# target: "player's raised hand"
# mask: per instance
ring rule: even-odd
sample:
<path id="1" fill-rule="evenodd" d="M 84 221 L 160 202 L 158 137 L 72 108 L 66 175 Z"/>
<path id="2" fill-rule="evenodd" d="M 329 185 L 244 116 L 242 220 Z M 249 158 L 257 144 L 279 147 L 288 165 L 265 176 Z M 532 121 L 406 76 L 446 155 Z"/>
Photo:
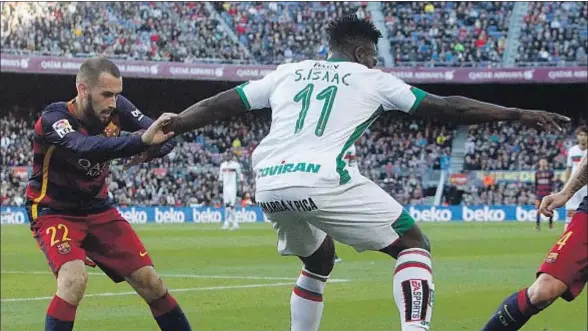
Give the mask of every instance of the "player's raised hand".
<path id="1" fill-rule="evenodd" d="M 558 131 L 562 131 L 561 127 L 558 123 L 565 123 L 570 122 L 570 118 L 565 116 L 554 113 L 544 111 L 536 110 L 531 110 L 519 109 L 520 117 L 519 121 L 523 124 L 529 127 L 550 131 L 554 130 Z"/>
<path id="2" fill-rule="evenodd" d="M 554 213 L 553 211 L 557 208 L 564 206 L 570 198 L 570 196 L 562 191 L 557 193 L 549 195 L 543 198 L 540 205 L 539 212 L 544 215 L 548 217 L 552 217 Z"/>
<path id="3" fill-rule="evenodd" d="M 174 136 L 174 132 L 170 132 L 164 133 L 162 128 L 170 122 L 173 118 L 177 117 L 177 114 L 169 113 L 164 113 L 145 131 L 141 137 L 144 143 L 148 145 L 155 145 L 160 144 L 164 142 Z"/>

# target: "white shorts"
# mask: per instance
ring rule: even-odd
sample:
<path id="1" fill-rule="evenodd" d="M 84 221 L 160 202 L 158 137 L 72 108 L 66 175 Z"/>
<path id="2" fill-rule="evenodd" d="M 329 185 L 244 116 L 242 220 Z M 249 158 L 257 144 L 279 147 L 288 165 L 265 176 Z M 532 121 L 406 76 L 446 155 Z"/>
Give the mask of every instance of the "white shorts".
<path id="1" fill-rule="evenodd" d="M 587 189 L 585 185 L 584 187 L 577 191 L 568 201 L 565 206 L 566 211 L 566 215 L 568 211 L 574 211 L 574 213 L 581 203 L 583 199 L 587 194 L 588 189 Z"/>
<path id="2" fill-rule="evenodd" d="M 224 206 L 228 206 L 233 207 L 235 206 L 236 198 L 236 190 L 223 190 L 223 202 Z"/>
<path id="3" fill-rule="evenodd" d="M 356 176 L 347 184 L 331 188 L 294 187 L 256 192 L 256 200 L 278 233 L 278 250 L 280 254 L 308 257 L 318 249 L 328 234 L 337 241 L 351 246 L 360 252 L 366 250 L 379 250 L 390 245 L 414 226 L 414 220 L 404 211 L 402 206 L 377 185 L 363 176 Z"/>

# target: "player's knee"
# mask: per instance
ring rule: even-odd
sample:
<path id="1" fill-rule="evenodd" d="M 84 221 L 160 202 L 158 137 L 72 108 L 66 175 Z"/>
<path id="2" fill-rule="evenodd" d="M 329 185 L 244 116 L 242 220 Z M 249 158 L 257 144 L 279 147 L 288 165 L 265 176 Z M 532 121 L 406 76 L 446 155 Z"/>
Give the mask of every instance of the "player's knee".
<path id="1" fill-rule="evenodd" d="M 84 262 L 80 260 L 68 262 L 59 269 L 57 280 L 57 295 L 71 304 L 77 305 L 82 299 L 87 286 L 88 276 Z"/>
<path id="2" fill-rule="evenodd" d="M 334 256 L 335 252 L 333 239 L 330 237 L 326 237 L 322 244 L 313 254 L 308 257 L 301 257 L 302 262 L 303 261 L 305 269 L 313 273 L 324 276 L 328 276 L 332 271 L 334 267 Z"/>
<path id="3" fill-rule="evenodd" d="M 567 285 L 561 281 L 554 277 L 548 274 L 542 273 L 528 290 L 529 298 L 532 304 L 538 307 L 544 307 L 550 304 L 563 294 L 567 289 Z"/>
<path id="4" fill-rule="evenodd" d="M 138 293 L 142 297 L 148 302 L 150 302 L 163 296 L 167 291 L 167 289 L 163 282 L 155 270 L 152 266 L 147 266 L 133 272 L 127 279 L 130 284 Z"/>

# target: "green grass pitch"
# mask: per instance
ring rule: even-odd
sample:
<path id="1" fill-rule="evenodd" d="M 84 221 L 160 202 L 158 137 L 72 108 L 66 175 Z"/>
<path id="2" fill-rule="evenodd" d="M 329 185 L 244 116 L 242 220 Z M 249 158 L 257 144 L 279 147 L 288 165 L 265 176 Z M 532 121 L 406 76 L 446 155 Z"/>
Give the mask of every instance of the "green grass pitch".
<path id="1" fill-rule="evenodd" d="M 245 224 L 236 232 L 220 231 L 217 225 L 183 224 L 161 225 L 134 226 L 148 248 L 157 268 L 188 316 L 195 330 L 240 331 L 289 331 L 289 302 L 291 287 L 300 270 L 300 264 L 296 258 L 278 256 L 275 247 L 275 234 L 269 224 Z M 562 231 L 561 224 L 553 231 L 534 232 L 532 223 L 427 223 L 421 225 L 431 239 L 433 252 L 433 269 L 436 293 L 431 331 L 470 331 L 479 330 L 502 300 L 516 290 L 531 284 L 537 267 Z M 325 296 L 325 306 L 321 331 L 351 330 L 356 331 L 400 330 L 397 309 L 392 298 L 392 275 L 395 261 L 379 253 L 358 253 L 338 243 L 337 250 L 344 261 L 336 266 L 331 278 L 337 280 L 327 285 Z M 46 307 L 55 290 L 55 283 L 42 254 L 37 248 L 27 226 L 10 225 L 1 227 L 1 331 L 42 331 Z M 77 314 L 76 330 L 150 331 L 158 329 L 147 307 L 127 284 L 115 285 L 98 270 L 90 269 L 89 286 Z M 587 298 L 585 290 L 572 304 L 560 300 L 529 323 L 523 331 L 587 331 Z"/>

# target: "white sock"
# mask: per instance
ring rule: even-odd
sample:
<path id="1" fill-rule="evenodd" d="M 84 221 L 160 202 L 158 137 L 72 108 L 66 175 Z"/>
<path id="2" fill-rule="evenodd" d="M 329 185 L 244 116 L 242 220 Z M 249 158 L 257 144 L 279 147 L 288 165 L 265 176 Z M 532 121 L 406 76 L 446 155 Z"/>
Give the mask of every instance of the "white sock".
<path id="1" fill-rule="evenodd" d="M 323 296 L 324 290 L 328 277 L 315 274 L 308 271 L 303 268 L 301 273 L 292 292 L 290 303 L 291 305 L 291 331 L 317 331 L 321 321 L 324 304 L 323 303 Z"/>
<path id="2" fill-rule="evenodd" d="M 434 286 L 432 280 L 432 267 L 430 253 L 423 249 L 407 249 L 399 253 L 395 269 L 393 281 L 394 297 L 400 313 L 402 331 L 418 331 L 429 330 L 432 313 L 434 297 Z"/>
<path id="3" fill-rule="evenodd" d="M 231 212 L 231 216 L 233 227 L 234 228 L 238 228 L 239 226 L 237 218 L 235 214 L 236 214 L 236 213 L 235 209 L 232 209 Z"/>

